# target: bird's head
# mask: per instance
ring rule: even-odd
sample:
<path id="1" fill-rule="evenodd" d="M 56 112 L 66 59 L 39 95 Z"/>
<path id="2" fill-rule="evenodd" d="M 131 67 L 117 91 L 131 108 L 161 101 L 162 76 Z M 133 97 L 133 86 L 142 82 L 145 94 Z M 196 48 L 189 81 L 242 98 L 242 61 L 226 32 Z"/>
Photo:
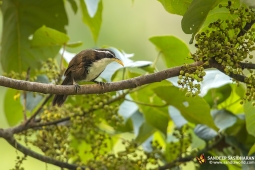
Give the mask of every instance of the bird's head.
<path id="1" fill-rule="evenodd" d="M 114 62 L 112 61 L 114 61 L 122 65 L 123 66 L 124 66 L 123 62 L 119 59 L 118 59 L 113 51 L 106 49 L 94 49 L 94 50 L 96 53 L 96 58 L 98 59 L 102 59 L 110 61 Z"/>

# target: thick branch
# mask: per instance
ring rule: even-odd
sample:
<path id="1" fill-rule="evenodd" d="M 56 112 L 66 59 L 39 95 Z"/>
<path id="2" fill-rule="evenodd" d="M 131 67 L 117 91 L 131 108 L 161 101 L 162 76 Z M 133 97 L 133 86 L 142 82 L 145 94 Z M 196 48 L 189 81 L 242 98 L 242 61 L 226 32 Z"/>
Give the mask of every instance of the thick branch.
<path id="1" fill-rule="evenodd" d="M 210 66 L 217 69 L 222 72 L 226 74 L 224 70 L 224 67 L 222 65 L 215 61 L 215 59 L 211 59 L 210 62 Z M 232 78 L 241 82 L 245 82 L 245 79 L 246 77 L 242 75 L 230 73 L 228 76 L 230 76 Z M 244 64 L 243 62 L 242 64 Z"/>
<path id="2" fill-rule="evenodd" d="M 173 77 L 178 76 L 183 66 L 180 66 L 168 69 L 159 72 L 141 76 L 134 78 L 117 82 L 110 83 L 106 83 L 103 89 L 100 85 L 96 84 L 83 85 L 77 93 L 74 86 L 68 85 L 56 85 L 39 83 L 13 79 L 2 76 L 0 76 L 0 86 L 8 87 L 13 89 L 29 91 L 42 93 L 49 94 L 64 94 L 68 95 L 87 94 L 98 94 L 108 92 L 121 90 L 134 88 L 143 85 L 161 81 Z M 224 67 L 213 59 L 211 59 L 209 66 L 203 66 L 205 68 L 215 68 L 224 73 Z M 244 82 L 245 76 L 231 73 L 229 76 L 241 82 Z M 255 64 L 249 63 L 238 63 L 244 68 L 253 69 L 255 68 Z M 203 62 L 199 61 L 187 66 L 192 67 L 202 66 Z"/>
<path id="3" fill-rule="evenodd" d="M 49 94 L 64 94 L 68 95 L 83 94 L 96 94 L 127 89 L 133 88 L 147 84 L 153 83 L 155 82 L 159 82 L 168 78 L 178 76 L 182 66 L 178 66 L 180 67 L 176 67 L 168 69 L 155 73 L 147 75 L 145 75 L 130 79 L 122 81 L 111 83 L 106 83 L 103 89 L 100 85 L 96 84 L 81 86 L 81 89 L 76 93 L 74 86 L 68 86 L 58 85 L 46 84 L 34 82 L 30 82 L 21 80 L 17 80 L 9 78 L 2 76 L 0 76 L 0 86 L 8 87 L 13 89 L 29 91 L 42 93 Z M 203 64 L 202 62 L 196 62 L 192 64 L 190 64 L 190 67 L 194 67 L 199 66 Z"/>

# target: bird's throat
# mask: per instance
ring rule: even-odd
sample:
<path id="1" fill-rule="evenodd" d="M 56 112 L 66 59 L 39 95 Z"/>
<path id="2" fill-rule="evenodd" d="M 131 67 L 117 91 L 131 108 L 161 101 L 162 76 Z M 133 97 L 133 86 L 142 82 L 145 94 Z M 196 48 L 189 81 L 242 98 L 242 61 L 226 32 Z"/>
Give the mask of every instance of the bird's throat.
<path id="1" fill-rule="evenodd" d="M 85 79 L 83 80 L 87 81 L 91 81 L 97 78 L 105 69 L 108 64 L 114 61 L 115 60 L 113 60 L 109 58 L 105 58 L 100 60 L 99 60 L 92 63 L 90 67 L 88 69 L 88 73 Z"/>

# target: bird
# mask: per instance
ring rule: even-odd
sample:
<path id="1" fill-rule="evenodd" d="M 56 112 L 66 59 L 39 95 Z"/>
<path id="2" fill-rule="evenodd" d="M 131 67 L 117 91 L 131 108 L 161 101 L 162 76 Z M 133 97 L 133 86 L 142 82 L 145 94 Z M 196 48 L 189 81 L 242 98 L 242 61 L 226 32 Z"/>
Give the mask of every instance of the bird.
<path id="1" fill-rule="evenodd" d="M 65 78 L 62 83 L 61 85 L 75 85 L 75 89 L 77 92 L 80 87 L 76 82 L 84 80 L 83 81 L 99 83 L 101 85 L 103 85 L 103 82 L 99 82 L 95 81 L 105 69 L 107 65 L 114 61 L 124 66 L 123 62 L 119 59 L 116 57 L 114 52 L 108 49 L 88 49 L 80 52 L 72 58 L 64 74 Z M 67 97 L 67 95 L 55 95 L 53 99 L 52 104 L 53 106 L 57 105 L 58 107 L 62 106 L 65 101 Z"/>

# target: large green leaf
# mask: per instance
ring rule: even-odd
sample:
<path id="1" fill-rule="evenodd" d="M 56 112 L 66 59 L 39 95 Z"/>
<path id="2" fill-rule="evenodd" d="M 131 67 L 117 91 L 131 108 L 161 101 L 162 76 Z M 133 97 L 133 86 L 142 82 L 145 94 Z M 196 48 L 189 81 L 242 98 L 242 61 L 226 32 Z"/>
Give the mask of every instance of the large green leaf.
<path id="1" fill-rule="evenodd" d="M 156 37 L 151 37 L 149 40 L 154 44 L 163 55 L 163 59 L 165 62 L 166 66 L 170 68 L 170 67 L 182 65 L 185 63 L 191 63 L 192 61 L 193 60 L 188 60 L 188 57 L 190 57 L 190 53 L 189 49 L 185 43 L 179 39 L 173 36 L 154 36 Z"/>
<path id="2" fill-rule="evenodd" d="M 181 24 L 182 22 L 182 27 L 183 31 L 187 34 L 192 34 L 197 32 L 202 25 L 206 18 L 210 10 L 214 8 L 217 3 L 220 1 L 218 0 L 193 0 L 190 5 L 187 11 L 184 15 Z"/>
<path id="3" fill-rule="evenodd" d="M 215 125 L 213 121 L 212 117 L 210 114 L 210 108 L 208 104 L 204 99 L 198 96 L 194 97 L 186 97 L 185 95 L 186 91 L 180 91 L 177 87 L 171 86 L 163 86 L 155 88 L 154 89 L 155 93 L 163 100 L 169 105 L 171 105 L 178 109 L 184 118 L 190 122 L 197 124 L 204 124 L 216 130 L 218 129 Z"/>
<path id="4" fill-rule="evenodd" d="M 75 42 L 71 42 L 67 44 L 66 43 L 66 47 L 75 48 L 80 46 L 84 44 L 83 43 L 82 41 L 79 41 Z"/>
<path id="5" fill-rule="evenodd" d="M 232 89 L 230 85 L 231 84 L 226 84 L 226 85 L 216 88 L 214 88 L 210 89 L 204 97 L 204 98 L 211 107 L 212 107 L 221 103 L 227 99 L 231 94 Z"/>
<path id="6" fill-rule="evenodd" d="M 244 105 L 244 109 L 246 121 L 246 128 L 249 134 L 253 135 L 254 137 L 255 135 L 255 130 L 254 132 L 255 126 L 255 107 L 251 104 L 253 103 L 249 102 Z"/>
<path id="7" fill-rule="evenodd" d="M 227 20 L 234 19 L 238 16 L 232 15 L 231 16 L 229 10 L 224 7 L 220 8 L 218 7 L 216 7 L 210 11 L 207 16 L 206 19 L 201 27 L 201 29 L 202 31 L 206 29 L 208 29 L 208 25 L 213 22 L 217 21 L 218 19 L 223 20 Z M 240 6 L 240 0 L 231 0 L 231 6 L 234 8 L 239 8 Z M 229 0 L 221 0 L 220 3 L 223 6 L 227 6 Z"/>
<path id="8" fill-rule="evenodd" d="M 219 129 L 219 131 L 225 131 L 225 133 L 231 136 L 237 136 L 237 138 L 241 138 L 240 137 L 244 140 L 246 138 L 247 134 L 247 132 L 245 132 L 245 122 L 244 120 L 240 115 L 238 116 L 229 111 L 225 109 L 221 109 L 223 110 L 214 110 L 213 109 L 212 114 L 215 124 Z"/>
<path id="9" fill-rule="evenodd" d="M 74 13 L 76 14 L 78 9 L 78 8 L 77 4 L 75 0 L 68 0 L 68 1 L 70 4 Z"/>
<path id="10" fill-rule="evenodd" d="M 23 116 L 23 108 L 21 104 L 20 95 L 18 91 L 13 89 L 8 89 L 5 95 L 4 102 L 4 110 L 5 116 L 9 125 L 12 126 L 16 125 L 18 123 L 22 120 Z"/>
<path id="11" fill-rule="evenodd" d="M 61 47 L 52 47 L 30 48 L 30 42 L 29 37 L 39 28 L 44 25 L 62 32 L 65 32 L 65 27 L 68 22 L 65 10 L 63 0 L 35 0 L 10 0 L 6 1 L 2 4 L 3 22 L 3 29 L 1 47 L 1 61 L 2 67 L 5 72 L 8 72 L 12 70 L 18 72 L 24 71 L 29 68 L 39 68 L 41 61 L 45 61 L 48 57 L 55 57 Z"/>
<path id="12" fill-rule="evenodd" d="M 184 15 L 187 10 L 189 6 L 192 1 L 193 0 L 184 0 L 186 1 L 182 0 L 158 0 L 164 7 L 166 11 L 173 14 Z"/>
<path id="13" fill-rule="evenodd" d="M 138 135 L 135 140 L 140 144 L 141 144 L 149 138 L 156 130 L 155 128 L 146 122 L 145 122 L 140 126 Z"/>
<path id="14" fill-rule="evenodd" d="M 31 42 L 32 47 L 42 47 L 57 46 L 61 46 L 67 43 L 69 39 L 69 37 L 64 33 L 58 31 L 54 29 L 46 27 L 47 26 L 43 26 L 36 30 L 33 36 L 33 38 Z"/>
<path id="15" fill-rule="evenodd" d="M 164 82 L 151 84 L 131 94 L 131 96 L 134 100 L 140 102 L 148 104 L 146 105 L 145 105 L 137 103 L 139 107 L 140 112 L 144 115 L 145 121 L 146 122 L 161 132 L 165 135 L 166 135 L 169 118 L 167 106 L 163 106 L 164 102 L 157 96 L 155 94 L 152 89 L 157 87 L 161 87 L 161 85 L 171 84 L 165 80 Z M 160 107 L 155 107 L 158 106 Z"/>
<path id="16" fill-rule="evenodd" d="M 255 153 L 255 142 L 254 144 L 250 149 L 248 155 L 251 155 Z"/>
<path id="17" fill-rule="evenodd" d="M 101 0 L 98 5 L 96 15 L 95 13 L 94 17 L 90 17 L 90 13 L 89 15 L 87 8 L 88 9 L 84 1 L 85 0 L 80 0 L 80 3 L 82 11 L 83 17 L 83 21 L 90 29 L 93 36 L 94 41 L 96 42 L 98 37 L 102 21 L 102 11 L 103 7 L 102 2 Z M 94 2 L 97 3 L 97 1 Z"/>
<path id="18" fill-rule="evenodd" d="M 189 8 L 185 14 L 182 20 L 182 28 L 185 33 L 189 34 L 193 34 L 190 43 L 192 43 L 194 38 L 194 35 L 199 31 L 203 31 L 209 27 L 207 27 L 210 23 L 214 22 L 219 19 L 222 20 L 230 19 L 234 19 L 235 16 L 229 14 L 229 10 L 225 8 L 228 4 L 228 0 L 210 0 L 206 1 L 202 0 L 193 0 Z M 240 7 L 240 0 L 231 0 L 231 7 L 236 8 Z M 217 7 L 219 3 L 223 6 L 225 6 L 221 8 Z"/>

